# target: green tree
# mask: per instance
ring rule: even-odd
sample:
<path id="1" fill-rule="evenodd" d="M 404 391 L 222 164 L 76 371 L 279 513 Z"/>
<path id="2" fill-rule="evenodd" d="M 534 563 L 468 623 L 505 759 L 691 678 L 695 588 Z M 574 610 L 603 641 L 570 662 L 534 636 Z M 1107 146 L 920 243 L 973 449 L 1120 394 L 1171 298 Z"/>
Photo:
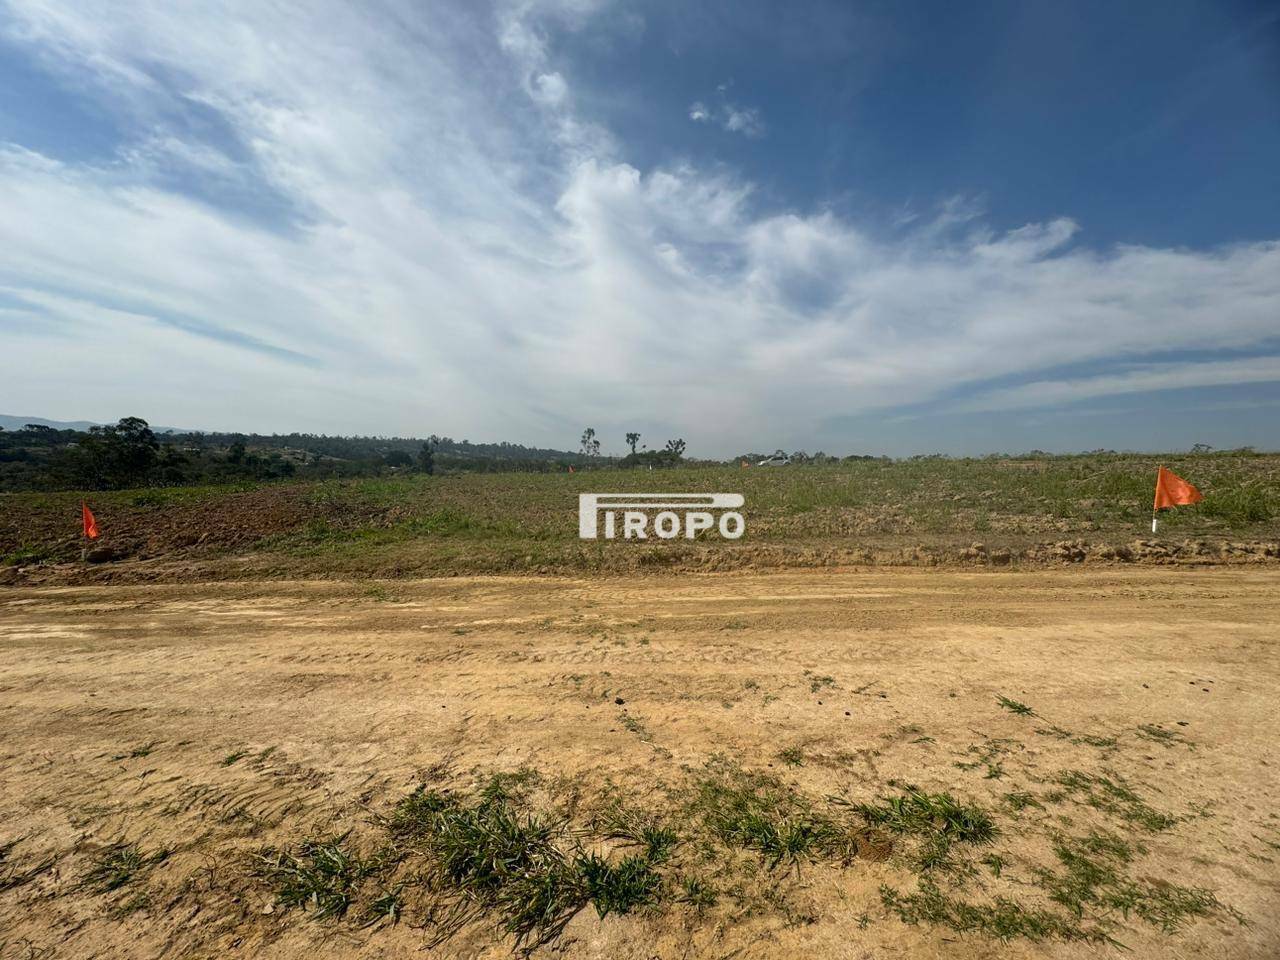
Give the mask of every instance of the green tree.
<path id="1" fill-rule="evenodd" d="M 592 428 L 588 427 L 584 432 L 581 439 L 581 452 L 585 455 L 591 457 L 599 456 L 600 451 L 600 443 L 596 436 L 596 431 Z"/>
<path id="2" fill-rule="evenodd" d="M 674 455 L 675 458 L 681 458 L 686 448 L 686 443 L 682 438 L 668 441 L 666 445 L 666 451 Z"/>
<path id="3" fill-rule="evenodd" d="M 626 442 L 630 448 L 631 454 L 636 454 L 636 448 L 641 436 L 641 434 L 637 432 L 629 432 L 625 434 Z"/>
<path id="4" fill-rule="evenodd" d="M 112 426 L 93 426 L 79 443 L 70 452 L 70 473 L 81 486 L 97 489 L 115 489 L 141 485 L 150 479 L 158 457 L 159 444 L 146 421 L 136 417 L 125 417 Z"/>

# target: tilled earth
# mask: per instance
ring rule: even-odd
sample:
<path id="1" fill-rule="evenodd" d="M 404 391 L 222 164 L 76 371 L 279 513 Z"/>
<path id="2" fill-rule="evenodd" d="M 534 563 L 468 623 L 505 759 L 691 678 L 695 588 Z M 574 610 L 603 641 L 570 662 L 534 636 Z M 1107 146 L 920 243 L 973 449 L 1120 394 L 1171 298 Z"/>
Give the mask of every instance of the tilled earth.
<path id="1" fill-rule="evenodd" d="M 509 956 L 516 945 L 491 897 L 443 936 L 437 904 L 459 892 L 441 889 L 431 856 L 390 831 L 398 803 L 420 786 L 439 796 L 470 797 L 497 773 L 521 784 L 520 803 L 563 819 L 557 843 L 589 846 L 616 863 L 626 850 L 591 833 L 599 811 L 620 803 L 668 825 L 677 838 L 650 895 L 601 919 L 601 900 L 584 901 L 535 953 L 571 957 L 1273 957 L 1280 953 L 1280 787 L 1275 746 L 1280 729 L 1280 571 L 1266 567 L 991 570 L 854 569 L 589 579 L 547 577 L 0 587 L 0 957 L 334 956 Z M 733 833 L 710 834 L 706 797 L 787 795 L 787 821 L 847 826 L 859 840 L 844 857 L 801 845 L 777 859 Z M 995 835 L 936 854 L 943 821 L 906 827 L 868 813 L 890 798 L 946 794 L 990 819 Z M 283 864 L 299 864 L 321 836 L 351 861 L 335 870 L 346 898 L 324 919 L 318 902 L 291 900 Z"/>

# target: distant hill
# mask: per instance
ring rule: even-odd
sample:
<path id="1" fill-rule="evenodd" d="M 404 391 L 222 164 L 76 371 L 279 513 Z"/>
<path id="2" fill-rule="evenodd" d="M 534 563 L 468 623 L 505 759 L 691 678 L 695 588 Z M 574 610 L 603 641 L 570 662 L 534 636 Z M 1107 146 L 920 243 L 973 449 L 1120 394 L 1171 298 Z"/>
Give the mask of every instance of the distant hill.
<path id="1" fill-rule="evenodd" d="M 28 424 L 35 424 L 65 430 L 87 431 L 90 427 L 101 424 L 91 421 L 60 421 L 30 416 L 26 417 L 0 414 L 0 428 L 7 430 L 18 430 Z M 184 428 L 178 428 L 162 426 L 152 426 L 152 430 L 157 433 L 187 433 L 194 432 Z"/>

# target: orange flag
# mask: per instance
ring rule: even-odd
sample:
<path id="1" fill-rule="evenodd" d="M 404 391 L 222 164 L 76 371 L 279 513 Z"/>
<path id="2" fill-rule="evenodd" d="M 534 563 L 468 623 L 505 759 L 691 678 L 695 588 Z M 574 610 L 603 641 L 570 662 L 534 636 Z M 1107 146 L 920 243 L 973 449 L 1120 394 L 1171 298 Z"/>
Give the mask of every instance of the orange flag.
<path id="1" fill-rule="evenodd" d="M 574 468 L 571 464 L 568 468 L 568 473 L 572 474 L 573 473 L 575 472 Z"/>
<path id="2" fill-rule="evenodd" d="M 1180 505 L 1187 505 L 1200 502 L 1204 497 L 1196 487 L 1162 466 L 1159 468 L 1155 491 L 1154 510 Z"/>
<path id="3" fill-rule="evenodd" d="M 100 534 L 96 519 L 86 503 L 82 499 L 82 512 L 83 532 L 85 537 L 92 540 L 98 538 Z"/>

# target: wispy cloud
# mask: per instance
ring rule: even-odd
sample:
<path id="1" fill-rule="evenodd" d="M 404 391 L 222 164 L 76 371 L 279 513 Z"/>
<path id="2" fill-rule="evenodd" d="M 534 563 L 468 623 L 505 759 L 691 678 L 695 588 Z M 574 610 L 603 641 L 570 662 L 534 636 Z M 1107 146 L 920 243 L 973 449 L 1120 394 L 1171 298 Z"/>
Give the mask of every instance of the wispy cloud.
<path id="1" fill-rule="evenodd" d="M 0 151 L 0 279 L 9 303 L 0 316 L 0 404 L 65 417 L 147 414 L 160 421 L 231 427 L 426 432 L 568 444 L 587 422 L 608 435 L 629 427 L 684 436 L 698 452 L 733 452 L 765 433 L 806 443 L 808 425 L 837 415 L 919 403 L 967 389 L 998 405 L 1056 403 L 1162 385 L 1280 379 L 1272 348 L 1280 293 L 1280 242 L 1259 242 L 1202 251 L 1131 246 L 1096 252 L 1078 243 L 1085 230 L 1066 217 L 996 233 L 969 204 L 915 209 L 896 231 L 819 210 L 770 211 L 733 172 L 684 166 L 639 170 L 620 141 L 581 107 L 589 98 L 549 37 L 590 33 L 599 16 L 592 2 L 509 3 L 481 16 L 468 4 L 348 4 L 246 5 L 231 19 L 220 5 L 60 5 L 14 0 L 7 21 L 8 40 L 115 119 L 125 134 L 114 157 L 74 161 L 10 145 Z M 270 217 L 189 188 L 212 177 L 248 183 L 280 200 Z M 1151 364 L 1163 352 L 1231 349 L 1267 354 L 1251 360 Z M 1127 359 L 1125 373 L 1056 379 L 1046 371 Z M 701 122 L 728 123 L 719 103 Z M 987 382 L 1039 381 L 983 392 Z"/>
<path id="2" fill-rule="evenodd" d="M 1142 364 L 1122 372 L 1065 379 L 1040 380 L 1012 387 L 990 390 L 955 406 L 955 412 L 982 412 L 1064 405 L 1109 396 L 1190 388 L 1280 381 L 1280 356 L 1261 356 L 1233 360 L 1194 362 Z"/>

